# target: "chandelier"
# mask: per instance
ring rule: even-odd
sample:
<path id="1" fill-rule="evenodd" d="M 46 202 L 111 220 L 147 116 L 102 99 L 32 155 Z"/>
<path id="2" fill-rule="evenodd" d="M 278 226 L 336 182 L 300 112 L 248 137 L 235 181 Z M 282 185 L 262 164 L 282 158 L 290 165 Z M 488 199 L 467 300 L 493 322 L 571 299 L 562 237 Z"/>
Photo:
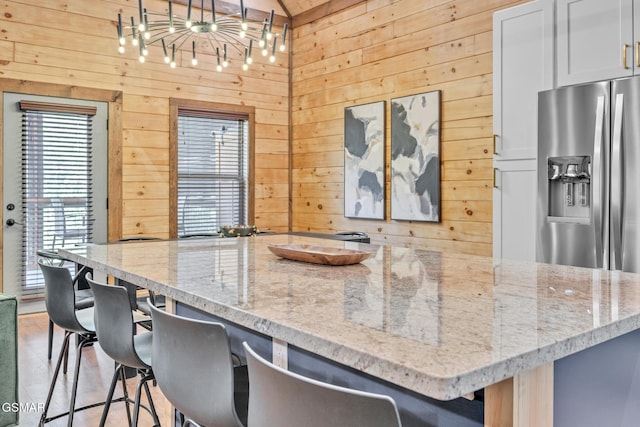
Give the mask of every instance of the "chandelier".
<path id="1" fill-rule="evenodd" d="M 192 0 L 188 0 L 186 16 L 173 14 L 173 0 L 168 0 L 168 14 L 153 13 L 143 7 L 142 0 L 138 0 L 139 15 L 137 24 L 134 17 L 130 17 L 130 25 L 123 25 L 122 17 L 119 12 L 117 26 L 119 53 L 124 53 L 128 38 L 139 53 L 139 61 L 144 63 L 149 53 L 148 47 L 152 45 L 161 46 L 164 56 L 164 62 L 172 68 L 176 67 L 176 51 L 180 50 L 183 46 L 191 51 L 191 64 L 196 67 L 200 53 L 211 55 L 217 60 L 216 70 L 219 72 L 229 65 L 230 57 L 234 55 L 243 60 L 242 69 L 247 70 L 252 61 L 254 47 L 259 50 L 262 56 L 268 57 L 270 62 L 275 62 L 276 50 L 286 51 L 287 23 L 284 24 L 282 34 L 276 34 L 273 30 L 274 11 L 271 10 L 269 17 L 261 22 L 247 19 L 247 10 L 241 0 L 238 12 L 225 15 L 216 15 L 215 0 L 210 0 L 211 12 L 205 14 L 204 0 L 200 0 L 199 11 L 192 9 Z"/>

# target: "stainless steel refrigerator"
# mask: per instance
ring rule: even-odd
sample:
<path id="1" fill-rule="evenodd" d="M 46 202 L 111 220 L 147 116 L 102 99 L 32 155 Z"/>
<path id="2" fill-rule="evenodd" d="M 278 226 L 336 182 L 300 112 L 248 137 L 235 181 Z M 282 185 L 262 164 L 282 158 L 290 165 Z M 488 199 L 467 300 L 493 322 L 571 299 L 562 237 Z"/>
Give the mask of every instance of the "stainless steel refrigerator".
<path id="1" fill-rule="evenodd" d="M 538 112 L 538 165 L 537 260 L 542 262 L 636 272 L 640 272 L 640 153 L 640 77 L 629 78 L 561 88 L 539 93 Z"/>

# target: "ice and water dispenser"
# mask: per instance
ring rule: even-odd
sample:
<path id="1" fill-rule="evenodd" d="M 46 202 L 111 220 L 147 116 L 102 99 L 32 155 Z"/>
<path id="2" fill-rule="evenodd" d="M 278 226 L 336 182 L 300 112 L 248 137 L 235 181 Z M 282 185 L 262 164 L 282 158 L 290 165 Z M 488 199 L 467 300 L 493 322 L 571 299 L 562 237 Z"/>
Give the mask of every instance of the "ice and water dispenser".
<path id="1" fill-rule="evenodd" d="M 552 221 L 563 222 L 588 223 L 590 218 L 590 195 L 591 173 L 591 160 L 589 156 L 566 156 L 562 157 L 548 157 L 548 194 L 549 198 L 548 211 L 548 220 Z"/>

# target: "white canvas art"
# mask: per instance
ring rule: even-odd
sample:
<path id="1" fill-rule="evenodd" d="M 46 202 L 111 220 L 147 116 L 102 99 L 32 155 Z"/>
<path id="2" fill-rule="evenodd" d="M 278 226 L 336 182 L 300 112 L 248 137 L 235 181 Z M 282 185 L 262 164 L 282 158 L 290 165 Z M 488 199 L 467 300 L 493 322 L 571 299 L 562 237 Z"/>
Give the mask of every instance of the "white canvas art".
<path id="1" fill-rule="evenodd" d="M 391 106 L 391 218 L 395 220 L 409 220 L 438 222 L 440 218 L 440 170 L 439 166 L 440 126 L 440 91 L 427 93 L 392 99 Z"/>
<path id="2" fill-rule="evenodd" d="M 384 192 L 384 138 L 385 134 L 384 119 L 385 102 L 374 103 L 345 108 L 344 119 L 344 209 L 345 217 L 376 219 L 384 219 L 384 211 L 385 207 Z"/>

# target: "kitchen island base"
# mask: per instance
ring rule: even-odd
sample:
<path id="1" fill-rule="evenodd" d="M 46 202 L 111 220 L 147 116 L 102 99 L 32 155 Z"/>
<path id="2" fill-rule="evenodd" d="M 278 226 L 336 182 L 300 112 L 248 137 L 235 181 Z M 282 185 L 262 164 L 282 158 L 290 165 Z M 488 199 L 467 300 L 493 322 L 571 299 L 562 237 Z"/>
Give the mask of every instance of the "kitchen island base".
<path id="1" fill-rule="evenodd" d="M 403 427 L 482 427 L 484 423 L 484 406 L 482 401 L 460 398 L 449 401 L 439 401 L 379 379 L 327 359 L 294 346 L 287 345 L 288 370 L 321 381 L 336 385 L 390 396 L 396 401 Z M 244 359 L 244 355 L 241 351 L 242 341 L 246 341 L 264 357 L 271 361 L 272 355 L 271 338 L 218 317 L 181 303 L 175 303 L 175 311 L 177 315 L 199 319 L 220 322 L 226 326 L 230 338 L 232 351 Z"/>

